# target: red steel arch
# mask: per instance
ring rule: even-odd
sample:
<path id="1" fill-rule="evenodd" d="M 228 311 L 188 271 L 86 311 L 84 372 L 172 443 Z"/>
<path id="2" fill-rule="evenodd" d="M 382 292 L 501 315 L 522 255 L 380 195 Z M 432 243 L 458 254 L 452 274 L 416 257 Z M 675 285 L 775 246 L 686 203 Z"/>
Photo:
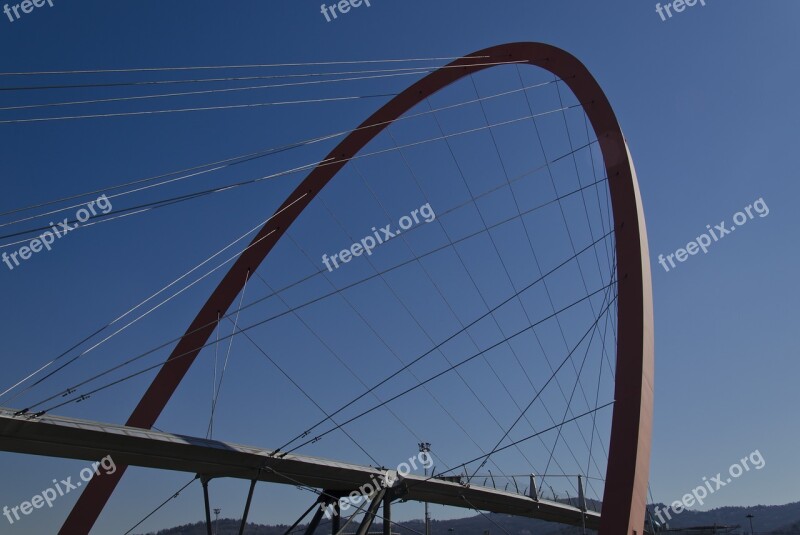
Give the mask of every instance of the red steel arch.
<path id="1" fill-rule="evenodd" d="M 582 104 L 598 138 L 608 177 L 615 226 L 618 288 L 618 338 L 615 395 L 609 455 L 600 527 L 600 535 L 642 535 L 644 526 L 650 460 L 654 371 L 652 295 L 648 246 L 637 179 L 628 148 L 612 107 L 597 82 L 581 62 L 567 52 L 547 44 L 520 42 L 490 47 L 461 58 L 421 79 L 383 106 L 343 140 L 328 156 L 325 164 L 318 165 L 295 190 L 254 238 L 250 246 L 237 260 L 204 305 L 128 419 L 127 425 L 147 429 L 152 427 L 200 351 L 213 333 L 219 313 L 225 314 L 242 288 L 247 274 L 258 267 L 291 224 L 338 171 L 388 125 L 435 92 L 468 75 L 507 61 L 519 62 L 546 69 L 564 81 Z M 88 534 L 127 467 L 119 466 L 115 474 L 93 479 L 87 486 L 60 531 L 60 535 Z"/>

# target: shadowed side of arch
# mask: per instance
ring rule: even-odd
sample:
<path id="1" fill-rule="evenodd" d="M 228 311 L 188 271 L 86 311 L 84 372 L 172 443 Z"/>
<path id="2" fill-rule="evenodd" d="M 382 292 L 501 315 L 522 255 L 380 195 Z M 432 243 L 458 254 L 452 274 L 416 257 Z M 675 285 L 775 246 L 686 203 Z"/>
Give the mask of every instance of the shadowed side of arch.
<path id="1" fill-rule="evenodd" d="M 514 61 L 548 70 L 566 83 L 582 105 L 599 141 L 609 181 L 616 240 L 618 295 L 618 338 L 614 411 L 600 529 L 601 535 L 643 534 L 649 472 L 653 403 L 653 321 L 649 255 L 637 179 L 627 146 L 613 109 L 595 79 L 575 57 L 555 47 L 539 43 L 512 43 L 487 48 L 456 60 L 418 81 L 382 107 L 345 138 L 295 189 L 232 266 L 201 309 L 135 408 L 126 425 L 148 429 L 152 427 L 196 358 L 213 333 L 219 313 L 225 314 L 243 287 L 247 274 L 255 271 L 289 227 L 327 183 L 356 155 L 387 126 L 428 97 L 464 77 L 503 62 Z M 60 530 L 60 535 L 88 534 L 124 473 L 126 466 L 119 466 L 115 474 L 94 479 L 89 483 Z"/>

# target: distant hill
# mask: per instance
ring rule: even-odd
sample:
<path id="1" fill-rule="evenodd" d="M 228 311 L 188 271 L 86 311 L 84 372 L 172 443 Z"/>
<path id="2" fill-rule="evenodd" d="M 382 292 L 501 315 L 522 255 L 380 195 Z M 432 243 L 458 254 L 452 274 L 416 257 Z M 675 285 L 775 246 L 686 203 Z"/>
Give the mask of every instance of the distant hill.
<path id="1" fill-rule="evenodd" d="M 678 515 L 673 515 L 673 520 L 669 522 L 670 528 L 681 528 L 702 525 L 739 525 L 749 527 L 746 515 L 750 514 L 754 515 L 753 523 L 755 531 L 759 533 L 777 534 L 782 533 L 800 533 L 797 527 L 800 523 L 800 502 L 774 506 L 759 505 L 751 507 L 723 507 L 707 511 L 697 511 L 687 510 Z M 789 530 L 794 526 L 794 532 Z"/>
<path id="2" fill-rule="evenodd" d="M 787 535 L 790 534 L 800 534 L 800 522 L 795 522 L 792 524 L 784 527 L 772 532 L 776 535 L 783 534 Z"/>
<path id="3" fill-rule="evenodd" d="M 694 526 L 725 525 L 735 525 L 748 526 L 746 515 L 753 514 L 755 531 L 760 534 L 783 535 L 800 535 L 800 502 L 776 506 L 724 507 L 708 511 L 694 511 L 688 510 L 678 515 L 673 515 L 673 520 L 669 522 L 670 528 L 682 528 Z M 488 514 L 453 520 L 431 521 L 431 535 L 484 535 L 488 531 L 490 535 L 540 535 L 575 535 L 581 533 L 581 529 L 545 522 L 540 520 L 494 514 Z M 148 535 L 207 535 L 204 523 L 200 522 L 145 534 Z M 249 524 L 246 535 L 283 535 L 289 527 L 288 525 L 269 525 Z M 219 519 L 218 535 L 238 535 L 239 521 L 232 519 Z M 424 532 L 423 522 L 419 520 L 398 523 L 417 532 Z M 323 523 L 317 530 L 316 535 L 329 535 L 329 525 Z M 371 532 L 381 531 L 381 523 L 378 519 Z M 406 535 L 412 532 L 395 527 L 392 532 L 402 532 Z M 301 535 L 303 526 L 296 528 Z"/>

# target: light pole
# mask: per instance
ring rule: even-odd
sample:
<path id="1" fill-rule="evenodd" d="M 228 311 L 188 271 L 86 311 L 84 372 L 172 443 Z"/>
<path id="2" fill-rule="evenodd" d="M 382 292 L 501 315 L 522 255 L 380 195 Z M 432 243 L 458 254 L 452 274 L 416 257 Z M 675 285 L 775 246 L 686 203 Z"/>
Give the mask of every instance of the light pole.
<path id="1" fill-rule="evenodd" d="M 754 515 L 750 514 L 748 514 L 747 513 L 746 518 L 748 518 L 750 525 L 751 535 L 755 534 L 754 533 L 753 526 L 753 521 Z"/>
<path id="2" fill-rule="evenodd" d="M 430 522 L 429 515 L 428 502 L 426 501 L 424 505 L 425 507 L 425 535 L 430 535 Z M 424 453 L 429 460 L 430 458 L 430 448 L 431 444 L 426 442 L 422 442 L 418 444 L 420 453 Z M 424 473 L 427 479 L 428 468 L 425 466 L 429 463 L 423 462 L 424 469 Z"/>
<path id="3" fill-rule="evenodd" d="M 214 535 L 218 535 L 218 519 L 220 512 L 221 514 L 221 509 L 216 507 L 213 511 L 215 515 L 215 522 Z"/>

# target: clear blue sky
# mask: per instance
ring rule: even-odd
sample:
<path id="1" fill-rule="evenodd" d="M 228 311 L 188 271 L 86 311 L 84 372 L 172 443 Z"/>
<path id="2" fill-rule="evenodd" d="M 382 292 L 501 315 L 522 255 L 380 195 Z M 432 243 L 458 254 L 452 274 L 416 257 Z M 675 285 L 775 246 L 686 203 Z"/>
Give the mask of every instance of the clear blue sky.
<path id="1" fill-rule="evenodd" d="M 709 0 L 662 22 L 653 2 L 509 1 L 505 2 L 378 0 L 327 23 L 317 2 L 271 0 L 267 2 L 53 2 L 13 22 L 0 15 L 0 72 L 253 64 L 460 56 L 497 43 L 540 40 L 563 48 L 580 58 L 602 85 L 625 131 L 638 172 L 651 251 L 656 325 L 656 398 L 651 483 L 655 500 L 669 503 L 758 448 L 767 463 L 763 470 L 748 473 L 707 500 L 707 507 L 798 501 L 796 449 L 800 432 L 787 417 L 797 404 L 796 318 L 798 253 L 794 201 L 799 196 L 796 157 L 800 68 L 796 59 L 800 5 L 790 1 Z M 11 272 L 0 264 L 3 389 L 268 217 L 297 181 L 293 178 L 261 184 L 76 232 Z M 388 99 L 381 97 L 352 102 L 27 124 L 0 124 L 0 212 L 11 209 L 353 127 Z M 214 437 L 270 447 L 317 414 L 295 393 L 280 389 L 275 375 L 246 344 L 236 341 Z M 205 280 L 132 336 L 120 337 L 68 377 L 74 380 L 181 332 L 213 286 Z M 96 533 L 123 532 L 188 479 L 186 475 L 130 470 L 99 522 Z M 0 505 L 14 506 L 47 488 L 52 479 L 77 474 L 85 463 L 0 453 Z M 163 429 L 203 436 L 207 424 L 212 361 L 207 359 L 194 368 L 157 425 Z M 658 255 L 672 253 L 761 197 L 771 210 L 668 273 L 657 264 Z M 195 179 L 194 188 L 166 187 L 158 193 L 164 196 L 268 174 L 321 158 L 327 145 Z M 148 382 L 138 379 L 90 401 L 55 412 L 105 421 L 123 422 Z M 307 492 L 260 486 L 252 521 L 291 523 L 311 499 Z M 142 532 L 198 520 L 202 512 L 198 485 L 142 527 Z M 75 499 L 68 496 L 11 528 L 0 518 L 3 533 L 51 533 L 59 526 Z M 269 90 L 183 100 L 186 107 L 320 96 L 319 88 L 294 91 Z M 390 463 L 415 454 L 416 441 L 389 433 L 364 439 Z M 239 481 L 215 484 L 213 502 L 228 516 L 240 516 L 247 485 Z M 311 391 L 324 392 L 337 370 L 331 360 L 308 367 L 293 362 L 297 375 L 307 374 Z M 330 87 L 330 96 L 395 92 L 409 79 Z M 339 323 L 329 322 L 330 334 L 370 380 L 389 368 L 372 367 L 353 341 L 335 338 Z M 307 448 L 307 453 L 367 462 L 341 436 L 332 446 Z M 422 426 L 434 429 L 439 424 L 420 399 L 400 409 Z M 391 221 L 378 210 L 344 223 L 358 237 L 364 225 Z M 3 92 L 0 107 L 45 101 L 41 94 Z M 357 385 L 342 378 L 340 392 L 329 392 L 331 406 L 350 397 Z M 101 98 L 113 92 L 72 90 L 50 98 Z M 146 103 L 93 107 L 104 112 L 146 110 Z M 390 209 L 400 215 L 423 203 L 411 195 Z M 31 111 L 31 116 L 68 115 L 67 107 Z M 277 285 L 294 277 L 272 265 L 269 272 Z M 276 343 L 282 327 L 259 332 L 259 340 Z M 375 417 L 358 429 L 379 432 L 387 420 Z M 425 345 L 417 340 L 397 340 L 410 355 Z M 407 504 L 400 518 L 419 517 L 422 508 Z M 473 452 L 465 445 L 450 458 L 461 461 Z M 22 112 L 0 111 L 0 120 L 25 116 Z M 254 295 L 268 292 L 262 283 L 252 280 Z M 247 317 L 249 323 L 270 310 L 263 307 Z M 433 508 L 435 518 L 456 514 Z M 476 424 L 475 433 L 497 434 Z M 335 237 L 322 228 L 320 241 Z M 20 80 L 5 77 L 3 87 Z M 302 230 L 313 232 L 313 219 Z"/>

